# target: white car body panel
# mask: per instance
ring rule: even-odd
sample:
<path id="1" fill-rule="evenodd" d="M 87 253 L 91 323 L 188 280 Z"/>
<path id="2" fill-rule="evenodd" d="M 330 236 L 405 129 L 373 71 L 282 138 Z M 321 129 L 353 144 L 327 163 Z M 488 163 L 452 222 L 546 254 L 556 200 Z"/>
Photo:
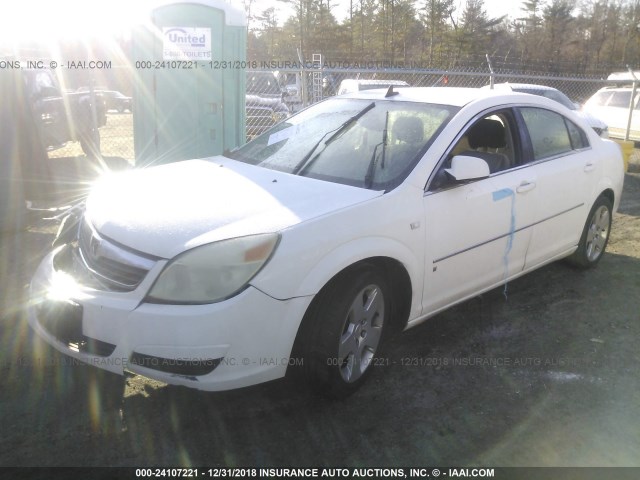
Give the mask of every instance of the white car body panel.
<path id="1" fill-rule="evenodd" d="M 384 196 L 308 222 L 303 228 L 293 228 L 283 231 L 280 247 L 270 262 L 270 268 L 265 268 L 251 283 L 275 298 L 282 299 L 316 294 L 337 273 L 361 260 L 374 257 L 387 257 L 399 261 L 406 269 L 411 279 L 413 291 L 412 315 L 421 315 L 420 297 L 423 279 L 421 265 L 423 261 L 425 224 L 420 203 L 423 193 L 423 189 L 408 188 L 395 190 Z M 311 242 L 318 247 L 311 250 L 307 247 Z M 371 212 L 375 212 L 376 222 L 372 222 Z M 295 263 L 291 262 L 292 257 L 297 259 Z M 279 252 L 289 252 L 286 256 Z M 340 236 L 335 232 L 343 232 Z"/>
<path id="2" fill-rule="evenodd" d="M 609 135 L 614 138 L 624 139 L 626 134 L 627 124 L 629 112 L 628 108 L 616 107 L 589 106 L 584 105 L 584 111 L 600 118 L 608 125 Z M 629 139 L 635 141 L 640 141 L 640 113 L 634 110 L 630 126 Z"/>
<path id="3" fill-rule="evenodd" d="M 425 196 L 424 201 L 427 223 L 435 226 L 427 231 L 427 245 L 433 246 L 426 257 L 425 270 L 425 287 L 423 299 L 423 311 L 428 312 L 450 304 L 461 295 L 465 296 L 487 285 L 496 283 L 522 271 L 532 229 L 517 230 L 533 222 L 536 205 L 530 193 L 520 195 L 514 192 L 518 185 L 525 181 L 534 181 L 527 172 L 521 170 L 502 175 L 492 177 L 455 188 Z M 514 221 L 513 229 L 511 225 L 512 216 Z M 459 275 L 462 270 L 466 275 Z"/>

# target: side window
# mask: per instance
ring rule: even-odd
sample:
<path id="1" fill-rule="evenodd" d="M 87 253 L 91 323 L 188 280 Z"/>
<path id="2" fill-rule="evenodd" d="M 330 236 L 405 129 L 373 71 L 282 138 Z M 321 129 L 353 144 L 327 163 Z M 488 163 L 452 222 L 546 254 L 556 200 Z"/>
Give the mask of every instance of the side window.
<path id="1" fill-rule="evenodd" d="M 450 157 L 461 154 L 480 158 L 488 162 L 491 174 L 509 169 L 516 165 L 515 146 L 511 130 L 510 112 L 505 111 L 493 113 L 474 122 L 466 131 L 451 151 Z"/>
<path id="2" fill-rule="evenodd" d="M 569 135 L 571 141 L 572 149 L 576 150 L 588 147 L 589 145 L 586 135 L 583 130 L 578 127 L 571 121 L 565 118 L 565 122 Z"/>
<path id="3" fill-rule="evenodd" d="M 511 169 L 519 164 L 519 139 L 514 135 L 515 127 L 515 121 L 511 110 L 502 110 L 490 114 L 478 119 L 465 128 L 461 136 L 440 165 L 429 188 L 432 191 L 455 184 L 445 171 L 451 167 L 453 157 L 458 155 L 471 156 L 484 160 L 489 167 L 490 174 L 496 173 Z"/>
<path id="4" fill-rule="evenodd" d="M 563 116 L 552 111 L 536 108 L 527 107 L 521 109 L 521 113 L 529 132 L 533 149 L 534 160 L 538 160 L 568 152 L 572 150 L 572 142 Z"/>

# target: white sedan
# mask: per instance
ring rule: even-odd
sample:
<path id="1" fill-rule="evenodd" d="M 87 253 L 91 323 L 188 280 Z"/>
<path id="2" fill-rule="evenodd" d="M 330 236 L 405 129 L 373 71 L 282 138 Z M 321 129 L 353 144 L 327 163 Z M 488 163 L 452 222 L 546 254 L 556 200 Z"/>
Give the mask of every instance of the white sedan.
<path id="1" fill-rule="evenodd" d="M 316 390 L 342 398 L 356 390 L 372 371 L 380 346 L 391 333 L 414 327 L 440 311 L 565 256 L 581 267 L 594 267 L 602 258 L 623 185 L 623 163 L 618 145 L 602 139 L 574 113 L 554 101 L 530 95 L 477 89 L 392 87 L 331 98 L 300 112 L 228 155 L 187 161 L 111 176 L 95 186 L 77 223 L 58 239 L 56 248 L 44 258 L 32 281 L 29 321 L 33 329 L 56 349 L 79 360 L 121 375 L 126 370 L 172 384 L 213 391 L 242 387 L 283 377 L 289 371 L 303 376 Z"/>

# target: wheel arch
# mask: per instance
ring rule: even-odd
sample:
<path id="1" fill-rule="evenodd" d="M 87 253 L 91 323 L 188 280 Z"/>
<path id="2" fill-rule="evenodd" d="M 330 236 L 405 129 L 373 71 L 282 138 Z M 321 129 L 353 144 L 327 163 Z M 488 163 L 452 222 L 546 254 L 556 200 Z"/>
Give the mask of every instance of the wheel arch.
<path id="1" fill-rule="evenodd" d="M 404 264 L 396 259 L 386 256 L 374 256 L 361 259 L 343 268 L 328 279 L 316 295 L 308 307 L 298 328 L 292 350 L 292 357 L 298 357 L 302 355 L 301 349 L 303 341 L 302 334 L 306 331 L 305 326 L 314 317 L 314 313 L 319 307 L 324 298 L 323 293 L 329 289 L 335 283 L 363 268 L 372 268 L 378 270 L 388 281 L 388 285 L 391 290 L 394 301 L 394 310 L 390 318 L 391 324 L 388 333 L 392 334 L 403 330 L 407 325 L 410 315 L 413 295 L 412 290 L 412 283 L 410 275 Z"/>
<path id="2" fill-rule="evenodd" d="M 577 248 L 566 260 L 574 266 L 582 269 L 593 268 L 599 263 L 605 251 L 609 238 L 614 207 L 615 195 L 614 191 L 610 189 L 605 189 L 597 196 L 589 207 L 589 211 L 580 238 Z M 599 210 L 603 205 L 607 207 L 608 213 L 607 217 L 608 223 L 606 229 L 596 220 Z"/>
<path id="3" fill-rule="evenodd" d="M 376 256 L 363 259 L 352 264 L 337 273 L 329 280 L 326 283 L 314 299 L 321 299 L 323 290 L 327 288 L 333 283 L 359 269 L 364 268 L 370 268 L 378 270 L 387 280 L 389 288 L 394 301 L 394 311 L 391 318 L 392 331 L 396 332 L 402 330 L 406 327 L 410 314 L 413 295 L 411 278 L 407 270 L 403 264 L 394 258 L 383 256 Z"/>
<path id="4" fill-rule="evenodd" d="M 587 212 L 597 200 L 601 195 L 607 198 L 611 201 L 613 208 L 613 212 L 617 211 L 619 205 L 620 199 L 620 194 L 616 194 L 616 188 L 614 184 L 608 178 L 604 178 L 599 181 L 597 185 L 592 192 L 590 205 L 587 205 Z"/>
<path id="5" fill-rule="evenodd" d="M 316 296 L 328 284 L 339 275 L 362 263 L 370 263 L 386 269 L 389 273 L 406 275 L 411 299 L 410 315 L 416 316 L 420 314 L 423 279 L 424 252 L 416 246 L 390 238 L 377 235 L 351 239 L 350 241 L 337 243 L 327 248 L 316 249 L 311 251 L 299 240 L 291 241 L 289 247 L 295 249 L 287 255 L 272 259 L 268 267 L 252 281 L 253 285 L 274 298 L 285 300 L 290 298 Z M 422 239 L 416 239 L 414 243 L 422 245 Z M 296 261 L 292 262 L 293 257 Z"/>
<path id="6" fill-rule="evenodd" d="M 608 198 L 611 201 L 612 205 L 615 205 L 616 198 L 615 193 L 611 187 L 609 187 L 605 189 L 597 196 L 604 196 Z"/>

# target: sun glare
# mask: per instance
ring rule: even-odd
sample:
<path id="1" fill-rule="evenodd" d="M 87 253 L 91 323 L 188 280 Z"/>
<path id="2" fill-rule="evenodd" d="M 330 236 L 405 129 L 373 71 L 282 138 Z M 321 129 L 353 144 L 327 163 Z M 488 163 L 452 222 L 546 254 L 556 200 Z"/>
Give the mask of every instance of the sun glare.
<path id="1" fill-rule="evenodd" d="M 140 1 L 113 0 L 100 2 L 81 0 L 62 0 L 54 2 L 46 0 L 14 1 L 1 7 L 0 24 L 0 44 L 4 46 L 28 43 L 48 43 L 88 39 L 105 40 L 118 36 L 127 35 L 133 26 L 145 22 L 150 1 Z"/>

